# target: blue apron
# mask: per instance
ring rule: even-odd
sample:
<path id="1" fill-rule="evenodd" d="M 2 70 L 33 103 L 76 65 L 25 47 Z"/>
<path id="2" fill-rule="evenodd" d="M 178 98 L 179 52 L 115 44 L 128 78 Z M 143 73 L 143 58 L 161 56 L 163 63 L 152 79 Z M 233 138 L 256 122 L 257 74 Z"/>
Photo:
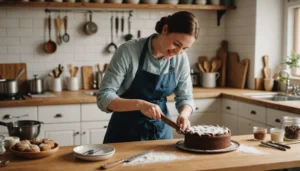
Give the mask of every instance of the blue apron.
<path id="1" fill-rule="evenodd" d="M 134 141 L 154 140 L 163 139 L 172 139 L 172 129 L 162 121 L 157 120 L 149 118 L 144 115 L 139 111 L 131 111 L 127 112 L 114 112 L 109 122 L 108 128 L 103 143 L 129 142 Z M 148 50 L 148 43 L 151 38 L 147 38 L 140 56 L 138 68 L 134 79 L 131 85 L 127 91 L 120 96 L 121 98 L 132 99 L 141 99 L 158 105 L 161 109 L 164 114 L 170 119 L 170 116 L 166 105 L 167 99 L 166 97 L 172 94 L 176 87 L 176 86 L 173 57 L 170 61 L 170 68 L 168 73 L 160 75 L 153 74 L 149 72 L 143 70 L 144 61 Z"/>

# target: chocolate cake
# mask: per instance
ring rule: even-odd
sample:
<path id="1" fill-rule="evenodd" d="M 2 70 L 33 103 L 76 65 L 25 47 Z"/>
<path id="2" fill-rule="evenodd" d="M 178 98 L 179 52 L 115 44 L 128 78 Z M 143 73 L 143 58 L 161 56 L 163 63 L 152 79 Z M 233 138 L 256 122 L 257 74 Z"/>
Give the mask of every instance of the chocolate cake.
<path id="1" fill-rule="evenodd" d="M 198 125 L 196 126 L 191 127 L 186 131 L 185 136 L 185 140 L 184 142 L 186 147 L 188 148 L 206 150 L 212 150 L 223 149 L 229 147 L 231 144 L 231 131 L 226 127 L 224 127 L 216 125 Z"/>

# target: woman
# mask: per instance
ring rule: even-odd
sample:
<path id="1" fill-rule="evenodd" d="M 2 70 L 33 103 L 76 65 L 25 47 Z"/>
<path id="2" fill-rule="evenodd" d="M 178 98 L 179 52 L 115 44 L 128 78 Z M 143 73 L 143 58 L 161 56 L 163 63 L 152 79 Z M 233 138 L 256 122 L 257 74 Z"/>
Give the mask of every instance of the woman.
<path id="1" fill-rule="evenodd" d="M 122 44 L 114 54 L 97 95 L 97 102 L 98 106 L 102 111 L 109 112 L 113 111 L 103 143 L 125 142 L 164 139 L 172 139 L 172 129 L 161 120 L 161 115 L 165 115 L 170 118 L 166 103 L 166 97 L 174 93 L 175 95 L 176 107 L 180 113 L 176 121 L 184 131 L 190 124 L 188 118 L 193 111 L 194 103 L 192 93 L 192 87 L 190 75 L 190 68 L 188 58 L 184 51 L 194 43 L 198 36 L 199 28 L 198 23 L 194 15 L 185 11 L 181 11 L 170 16 L 161 18 L 157 23 L 155 29 L 158 34 L 154 34 L 149 37 L 130 41 Z"/>

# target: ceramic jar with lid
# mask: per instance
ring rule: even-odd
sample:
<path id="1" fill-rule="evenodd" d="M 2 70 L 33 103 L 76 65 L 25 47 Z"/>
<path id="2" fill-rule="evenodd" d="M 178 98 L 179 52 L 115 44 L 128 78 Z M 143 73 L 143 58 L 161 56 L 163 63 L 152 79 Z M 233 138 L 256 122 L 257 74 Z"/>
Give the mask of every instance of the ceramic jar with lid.
<path id="1" fill-rule="evenodd" d="M 285 131 L 284 138 L 287 140 L 299 140 L 300 138 L 300 117 L 286 116 L 284 116 L 283 119 L 281 127 Z"/>

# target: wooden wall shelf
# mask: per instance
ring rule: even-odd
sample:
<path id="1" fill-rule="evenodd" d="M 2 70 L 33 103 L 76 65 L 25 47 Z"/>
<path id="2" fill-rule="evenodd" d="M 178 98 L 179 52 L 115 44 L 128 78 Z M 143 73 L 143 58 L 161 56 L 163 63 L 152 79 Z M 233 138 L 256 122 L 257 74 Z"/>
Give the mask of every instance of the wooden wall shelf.
<path id="1" fill-rule="evenodd" d="M 216 11 L 233 10 L 237 8 L 234 6 L 228 6 L 208 5 L 186 4 L 179 4 L 175 5 L 167 4 L 121 4 L 99 3 L 86 3 L 78 2 L 74 3 L 64 2 L 1 2 L 0 6 L 13 7 L 45 7 L 49 8 L 50 7 L 60 7 L 81 8 L 120 8 L 141 9 L 175 9 L 196 10 L 214 10 Z"/>

